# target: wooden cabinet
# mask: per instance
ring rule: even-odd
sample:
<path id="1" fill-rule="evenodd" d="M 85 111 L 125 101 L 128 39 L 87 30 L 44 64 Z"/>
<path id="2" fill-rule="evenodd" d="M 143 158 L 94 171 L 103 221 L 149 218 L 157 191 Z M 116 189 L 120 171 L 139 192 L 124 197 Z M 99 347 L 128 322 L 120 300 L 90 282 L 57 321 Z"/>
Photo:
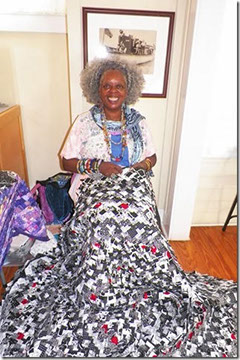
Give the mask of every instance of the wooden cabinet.
<path id="1" fill-rule="evenodd" d="M 24 144 L 22 128 L 21 113 L 19 104 L 11 107 L 0 110 L 0 170 L 10 170 L 16 172 L 26 183 L 29 186 L 28 176 Z"/>

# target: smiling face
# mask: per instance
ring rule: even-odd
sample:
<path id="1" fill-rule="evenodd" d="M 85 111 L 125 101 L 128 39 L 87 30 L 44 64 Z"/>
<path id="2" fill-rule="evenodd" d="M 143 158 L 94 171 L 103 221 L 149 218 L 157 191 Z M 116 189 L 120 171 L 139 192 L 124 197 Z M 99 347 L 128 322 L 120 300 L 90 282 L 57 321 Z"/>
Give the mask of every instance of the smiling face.
<path id="1" fill-rule="evenodd" d="M 125 78 L 123 74 L 118 70 L 107 70 L 101 77 L 99 89 L 99 93 L 105 113 L 107 119 L 117 120 L 121 120 L 121 107 L 127 95 L 127 86 Z"/>

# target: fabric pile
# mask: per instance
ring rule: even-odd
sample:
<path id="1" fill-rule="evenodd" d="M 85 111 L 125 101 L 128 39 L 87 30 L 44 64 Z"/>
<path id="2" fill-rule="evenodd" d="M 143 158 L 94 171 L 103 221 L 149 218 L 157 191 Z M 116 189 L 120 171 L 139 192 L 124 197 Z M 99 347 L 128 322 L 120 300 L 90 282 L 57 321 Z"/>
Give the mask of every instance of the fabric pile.
<path id="1" fill-rule="evenodd" d="M 36 238 L 42 241 L 47 241 L 49 240 L 47 235 L 45 222 L 40 209 L 28 188 L 24 180 L 23 180 L 15 173 L 11 171 L 0 171 L 0 268 L 1 268 L 11 245 L 12 239 L 20 234 L 30 237 L 34 239 Z"/>

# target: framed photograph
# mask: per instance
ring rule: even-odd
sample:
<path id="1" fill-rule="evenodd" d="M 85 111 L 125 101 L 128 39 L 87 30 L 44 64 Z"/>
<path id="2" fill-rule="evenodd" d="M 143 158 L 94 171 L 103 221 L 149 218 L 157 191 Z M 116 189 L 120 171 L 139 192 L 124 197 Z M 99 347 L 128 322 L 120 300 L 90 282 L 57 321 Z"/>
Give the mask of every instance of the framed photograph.
<path id="1" fill-rule="evenodd" d="M 116 54 L 125 59 L 135 62 L 138 66 L 142 68 L 145 80 L 145 86 L 142 95 L 144 97 L 167 97 L 167 92 L 168 80 L 174 24 L 174 12 L 147 11 L 137 10 L 129 10 L 102 8 L 93 8 L 83 7 L 83 36 L 84 66 L 95 57 L 105 57 L 109 54 Z"/>

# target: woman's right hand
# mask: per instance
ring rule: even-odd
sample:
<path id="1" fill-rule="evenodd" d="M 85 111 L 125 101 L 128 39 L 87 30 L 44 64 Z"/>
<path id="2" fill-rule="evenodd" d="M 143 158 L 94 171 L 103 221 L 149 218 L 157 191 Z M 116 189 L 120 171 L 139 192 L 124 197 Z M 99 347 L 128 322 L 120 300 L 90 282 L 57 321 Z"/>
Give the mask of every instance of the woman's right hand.
<path id="1" fill-rule="evenodd" d="M 104 162 L 104 161 L 100 164 L 99 168 L 99 172 L 101 173 L 105 176 L 109 177 L 113 175 L 122 173 L 122 167 L 121 167 L 118 165 L 114 164 L 110 162 Z"/>

